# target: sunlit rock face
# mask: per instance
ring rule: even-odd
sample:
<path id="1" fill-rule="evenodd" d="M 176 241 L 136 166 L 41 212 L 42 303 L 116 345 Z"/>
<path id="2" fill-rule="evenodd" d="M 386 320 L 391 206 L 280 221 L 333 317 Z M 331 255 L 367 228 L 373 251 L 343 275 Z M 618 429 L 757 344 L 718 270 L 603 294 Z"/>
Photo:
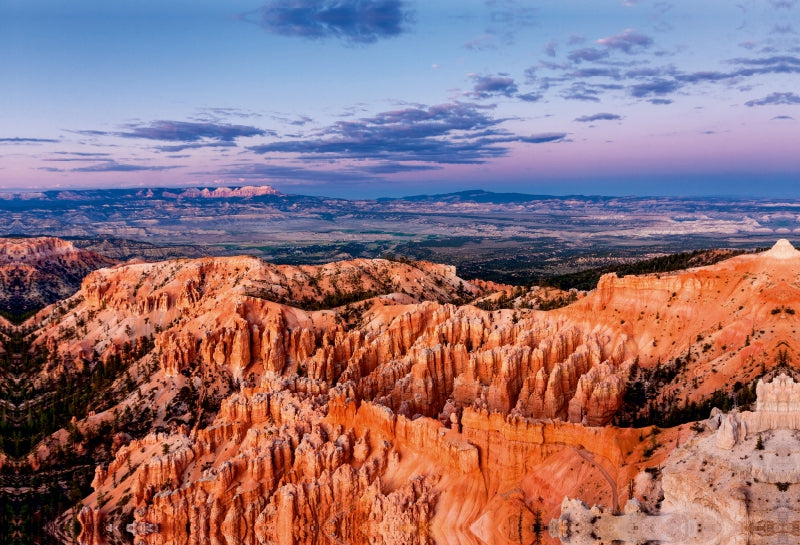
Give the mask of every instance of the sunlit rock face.
<path id="1" fill-rule="evenodd" d="M 757 411 L 722 413 L 716 411 L 697 433 L 670 455 L 661 468 L 661 487 L 664 502 L 650 513 L 643 512 L 636 498 L 630 499 L 623 515 L 589 506 L 578 500 L 563 500 L 560 517 L 549 524 L 550 534 L 566 544 L 600 544 L 615 540 L 627 543 L 657 542 L 687 545 L 712 544 L 777 544 L 795 542 L 800 535 L 800 450 L 800 390 L 791 377 L 781 374 L 768 382 L 758 381 Z"/>
<path id="2" fill-rule="evenodd" d="M 149 434 L 121 436 L 94 475 L 94 492 L 83 499 L 81 543 L 134 542 L 140 545 L 200 543 L 507 544 L 548 540 L 542 522 L 558 515 L 564 496 L 605 505 L 625 504 L 632 487 L 648 510 L 662 489 L 679 514 L 703 505 L 704 535 L 726 535 L 729 529 L 713 517 L 750 520 L 746 481 L 728 481 L 734 462 L 710 470 L 711 455 L 688 455 L 680 465 L 697 469 L 687 474 L 656 471 L 675 447 L 691 448 L 689 423 L 660 431 L 612 426 L 627 407 L 625 397 L 637 368 L 656 374 L 680 358 L 681 366 L 643 402 L 655 410 L 685 407 L 737 382 L 747 385 L 777 365 L 798 362 L 796 335 L 800 306 L 800 260 L 781 242 L 768 252 L 733 258 L 713 266 L 660 275 L 603 277 L 595 290 L 565 308 L 545 312 L 521 308 L 485 311 L 469 303 L 505 287 L 460 279 L 451 266 L 379 260 L 355 260 L 320 266 L 275 266 L 250 257 L 214 258 L 130 264 L 97 271 L 85 277 L 78 293 L 58 307 L 48 307 L 29 320 L 31 351 L 59 352 L 33 380 L 42 383 L 114 359 L 152 336 L 152 348 L 127 368 L 129 386 L 73 426 L 84 436 L 124 414 L 150 408 Z M 692 439 L 722 461 L 754 445 L 757 438 L 736 415 L 714 420 L 721 433 Z M 37 445 L 27 462 L 42 468 L 70 435 L 62 429 Z M 702 535 L 676 518 L 673 525 L 653 520 L 670 540 Z M 763 431 L 766 447 L 784 453 L 782 430 Z"/>

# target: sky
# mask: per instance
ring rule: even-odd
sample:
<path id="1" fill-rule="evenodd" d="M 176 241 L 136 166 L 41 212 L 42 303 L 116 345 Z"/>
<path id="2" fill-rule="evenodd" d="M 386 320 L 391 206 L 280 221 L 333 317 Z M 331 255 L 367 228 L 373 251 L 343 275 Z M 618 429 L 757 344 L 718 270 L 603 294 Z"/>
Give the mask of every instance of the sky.
<path id="1" fill-rule="evenodd" d="M 343 197 L 380 197 L 479 189 L 543 194 L 800 196 L 800 1 L 796 0 L 306 0 L 2 0 L 0 10 L 0 189 L 21 191 L 62 188 L 272 185 L 284 192 Z"/>

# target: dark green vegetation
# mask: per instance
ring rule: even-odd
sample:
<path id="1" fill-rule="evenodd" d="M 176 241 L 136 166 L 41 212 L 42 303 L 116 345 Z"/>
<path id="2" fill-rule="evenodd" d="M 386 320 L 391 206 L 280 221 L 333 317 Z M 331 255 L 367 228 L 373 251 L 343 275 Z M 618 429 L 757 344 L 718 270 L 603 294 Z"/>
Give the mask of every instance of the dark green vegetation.
<path id="1" fill-rule="evenodd" d="M 151 431 L 152 411 L 148 407 L 116 414 L 114 418 L 82 433 L 72 422 L 85 417 L 92 411 L 101 411 L 117 403 L 137 386 L 129 375 L 133 366 L 153 350 L 153 337 L 138 339 L 133 345 L 126 343 L 118 353 L 103 361 L 96 355 L 73 371 L 42 380 L 40 371 L 64 367 L 64 355 L 31 345 L 32 331 L 17 327 L 0 331 L 0 337 L 6 350 L 0 360 L 0 448 L 7 458 L 0 472 L 0 537 L 8 544 L 51 543 L 45 522 L 50 524 L 69 509 L 74 508 L 57 524 L 57 532 L 68 537 L 76 535 L 75 515 L 79 511 L 78 501 L 91 492 L 90 485 L 96 465 L 109 462 L 113 456 L 112 442 L 117 434 L 126 434 L 130 437 L 142 437 Z M 47 460 L 34 465 L 28 459 L 43 439 L 59 429 L 66 430 L 66 443 L 50 445 Z M 149 367 L 137 370 L 145 376 L 155 369 L 156 360 L 151 359 Z"/>
<path id="2" fill-rule="evenodd" d="M 690 252 L 685 252 L 636 261 L 632 263 L 605 266 L 552 277 L 545 280 L 549 284 L 564 290 L 575 288 L 582 290 L 589 290 L 594 288 L 602 275 L 613 272 L 620 276 L 670 272 L 694 267 L 707 266 L 744 253 L 744 250 L 695 250 Z"/>
<path id="3" fill-rule="evenodd" d="M 690 349 L 684 356 L 680 356 L 668 362 L 659 364 L 652 368 L 646 369 L 636 363 L 631 367 L 622 406 L 614 419 L 614 424 L 623 427 L 645 427 L 650 426 L 671 427 L 708 418 L 713 408 L 720 408 L 724 413 L 736 408 L 749 411 L 756 400 L 756 386 L 759 379 L 769 380 L 783 372 L 797 378 L 798 372 L 788 365 L 785 354 L 780 352 L 774 366 L 767 370 L 766 362 L 762 362 L 759 374 L 749 382 L 745 384 L 739 381 L 727 387 L 718 389 L 699 401 L 679 401 L 671 390 L 676 384 L 689 382 L 693 384 L 693 388 L 697 388 L 697 377 L 689 381 L 685 373 L 687 365 L 694 359 Z M 764 447 L 760 437 L 757 446 Z"/>

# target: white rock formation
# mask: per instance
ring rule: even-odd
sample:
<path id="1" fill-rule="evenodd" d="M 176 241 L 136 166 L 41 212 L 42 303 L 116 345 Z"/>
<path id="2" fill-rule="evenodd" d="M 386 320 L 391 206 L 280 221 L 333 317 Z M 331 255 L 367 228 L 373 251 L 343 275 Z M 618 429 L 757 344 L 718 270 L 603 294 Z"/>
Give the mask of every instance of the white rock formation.
<path id="1" fill-rule="evenodd" d="M 779 239 L 770 250 L 767 251 L 762 255 L 777 259 L 791 259 L 800 257 L 800 251 L 796 250 L 790 242 L 786 239 Z"/>
<path id="2" fill-rule="evenodd" d="M 661 485 L 663 501 L 657 513 L 643 513 L 630 501 L 622 515 L 587 507 L 578 500 L 564 500 L 560 517 L 549 524 L 550 533 L 566 545 L 596 545 L 613 542 L 636 543 L 654 542 L 687 545 L 749 545 L 799 543 L 800 519 L 795 506 L 800 504 L 800 385 L 784 374 L 767 383 L 760 381 L 757 386 L 757 411 L 723 413 L 713 410 L 704 432 L 697 434 L 671 453 L 661 469 Z"/>

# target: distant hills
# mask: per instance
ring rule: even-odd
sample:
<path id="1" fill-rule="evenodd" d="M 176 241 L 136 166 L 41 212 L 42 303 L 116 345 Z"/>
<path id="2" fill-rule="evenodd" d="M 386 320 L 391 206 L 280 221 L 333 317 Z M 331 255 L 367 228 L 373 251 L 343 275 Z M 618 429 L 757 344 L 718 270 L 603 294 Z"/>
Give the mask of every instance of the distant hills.
<path id="1" fill-rule="evenodd" d="M 387 199 L 348 199 L 283 193 L 266 184 L 236 187 L 57 190 L 0 194 L 0 236 L 55 236 L 73 240 L 77 246 L 94 249 L 96 244 L 106 244 L 103 253 L 117 259 L 248 254 L 285 264 L 323 263 L 343 259 L 394 256 L 437 261 L 457 266 L 461 275 L 518 284 L 566 273 L 688 251 L 711 248 L 752 249 L 771 245 L 776 238 L 791 238 L 800 232 L 800 202 L 791 200 L 659 197 L 557 196 L 475 190 Z"/>

